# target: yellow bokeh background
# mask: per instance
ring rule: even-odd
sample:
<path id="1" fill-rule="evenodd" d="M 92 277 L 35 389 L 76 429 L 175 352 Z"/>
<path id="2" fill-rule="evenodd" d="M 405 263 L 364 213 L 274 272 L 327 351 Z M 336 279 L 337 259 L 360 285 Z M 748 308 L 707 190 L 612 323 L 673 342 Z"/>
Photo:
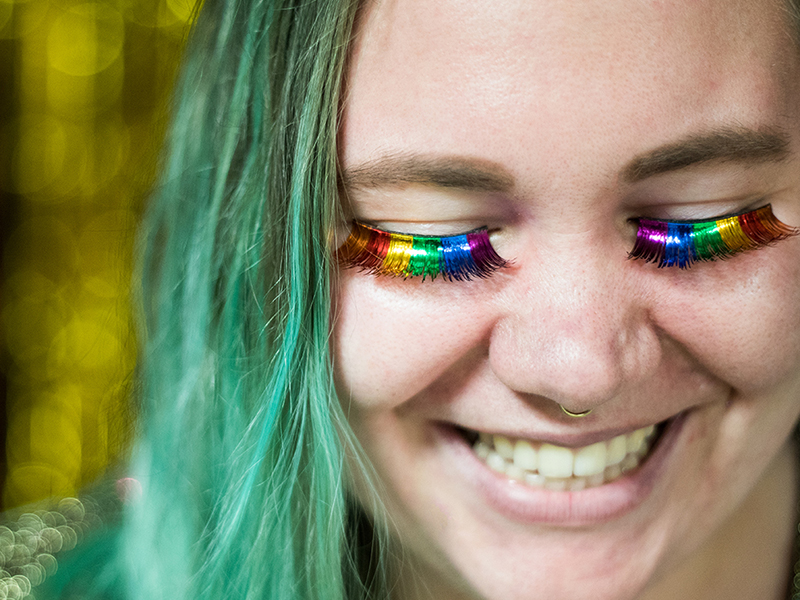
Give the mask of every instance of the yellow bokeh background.
<path id="1" fill-rule="evenodd" d="M 130 298 L 134 239 L 138 217 L 152 184 L 178 58 L 194 11 L 194 0 L 0 0 L 0 232 L 3 250 L 0 271 L 0 391 L 5 411 L 0 413 L 0 433 L 4 433 L 1 509 L 6 509 L 55 496 L 71 496 L 120 460 L 129 438 L 137 340 L 132 332 Z"/>

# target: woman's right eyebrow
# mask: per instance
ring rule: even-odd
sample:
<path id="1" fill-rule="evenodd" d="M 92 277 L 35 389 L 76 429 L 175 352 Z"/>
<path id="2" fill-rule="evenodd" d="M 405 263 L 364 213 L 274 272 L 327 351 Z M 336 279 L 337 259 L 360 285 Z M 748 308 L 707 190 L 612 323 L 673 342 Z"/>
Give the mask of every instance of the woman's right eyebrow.
<path id="1" fill-rule="evenodd" d="M 342 186 L 347 190 L 354 190 L 387 187 L 399 187 L 410 184 L 417 184 L 479 192 L 508 192 L 515 186 L 514 177 L 502 166 L 493 162 L 476 158 L 457 156 L 433 156 L 410 154 L 385 156 L 342 170 L 340 177 Z"/>

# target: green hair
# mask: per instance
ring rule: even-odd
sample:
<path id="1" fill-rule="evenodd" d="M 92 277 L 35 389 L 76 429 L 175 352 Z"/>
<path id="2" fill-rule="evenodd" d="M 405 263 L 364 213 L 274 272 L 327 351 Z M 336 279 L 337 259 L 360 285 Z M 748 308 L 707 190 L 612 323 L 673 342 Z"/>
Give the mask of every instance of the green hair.
<path id="1" fill-rule="evenodd" d="M 188 47 L 167 144 L 163 174 L 145 220 L 141 256 L 142 332 L 142 406 L 131 472 L 143 483 L 144 495 L 126 514 L 120 539 L 127 597 L 154 599 L 279 599 L 384 597 L 381 569 L 360 564 L 349 523 L 363 523 L 347 494 L 347 465 L 359 456 L 334 390 L 330 353 L 332 234 L 338 215 L 336 136 L 343 76 L 357 6 L 354 0 L 206 0 Z"/>

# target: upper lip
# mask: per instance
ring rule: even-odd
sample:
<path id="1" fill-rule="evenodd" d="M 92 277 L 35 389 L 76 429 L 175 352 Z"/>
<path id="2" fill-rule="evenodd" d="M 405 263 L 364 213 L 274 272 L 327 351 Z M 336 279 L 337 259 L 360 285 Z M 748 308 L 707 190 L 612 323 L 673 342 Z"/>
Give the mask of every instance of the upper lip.
<path id="1" fill-rule="evenodd" d="M 504 429 L 488 429 L 484 426 L 478 427 L 472 427 L 468 425 L 455 424 L 454 426 L 471 432 L 484 433 L 491 435 L 501 435 L 515 439 L 527 439 L 569 448 L 581 448 L 599 442 L 610 440 L 620 435 L 629 433 L 652 425 L 657 427 L 675 419 L 678 415 L 657 423 L 645 423 L 629 426 L 614 427 L 591 431 L 542 432 Z"/>

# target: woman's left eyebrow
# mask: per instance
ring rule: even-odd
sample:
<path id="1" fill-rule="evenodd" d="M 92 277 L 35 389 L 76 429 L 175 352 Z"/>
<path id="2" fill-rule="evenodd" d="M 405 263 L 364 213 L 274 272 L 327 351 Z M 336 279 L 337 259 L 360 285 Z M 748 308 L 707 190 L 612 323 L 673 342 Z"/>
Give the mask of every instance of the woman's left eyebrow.
<path id="1" fill-rule="evenodd" d="M 514 188 L 515 182 L 514 177 L 502 166 L 493 162 L 469 157 L 455 156 L 431 156 L 411 154 L 385 156 L 343 170 L 340 176 L 342 186 L 348 190 L 365 189 L 385 187 L 397 187 L 410 184 L 417 184 L 479 192 L 507 192 Z"/>
<path id="2" fill-rule="evenodd" d="M 627 164 L 623 171 L 623 180 L 632 183 L 658 175 L 713 161 L 757 164 L 782 162 L 790 156 L 790 135 L 780 129 L 772 128 L 749 129 L 744 127 L 721 127 L 689 136 L 685 138 L 654 149 L 636 157 Z"/>

